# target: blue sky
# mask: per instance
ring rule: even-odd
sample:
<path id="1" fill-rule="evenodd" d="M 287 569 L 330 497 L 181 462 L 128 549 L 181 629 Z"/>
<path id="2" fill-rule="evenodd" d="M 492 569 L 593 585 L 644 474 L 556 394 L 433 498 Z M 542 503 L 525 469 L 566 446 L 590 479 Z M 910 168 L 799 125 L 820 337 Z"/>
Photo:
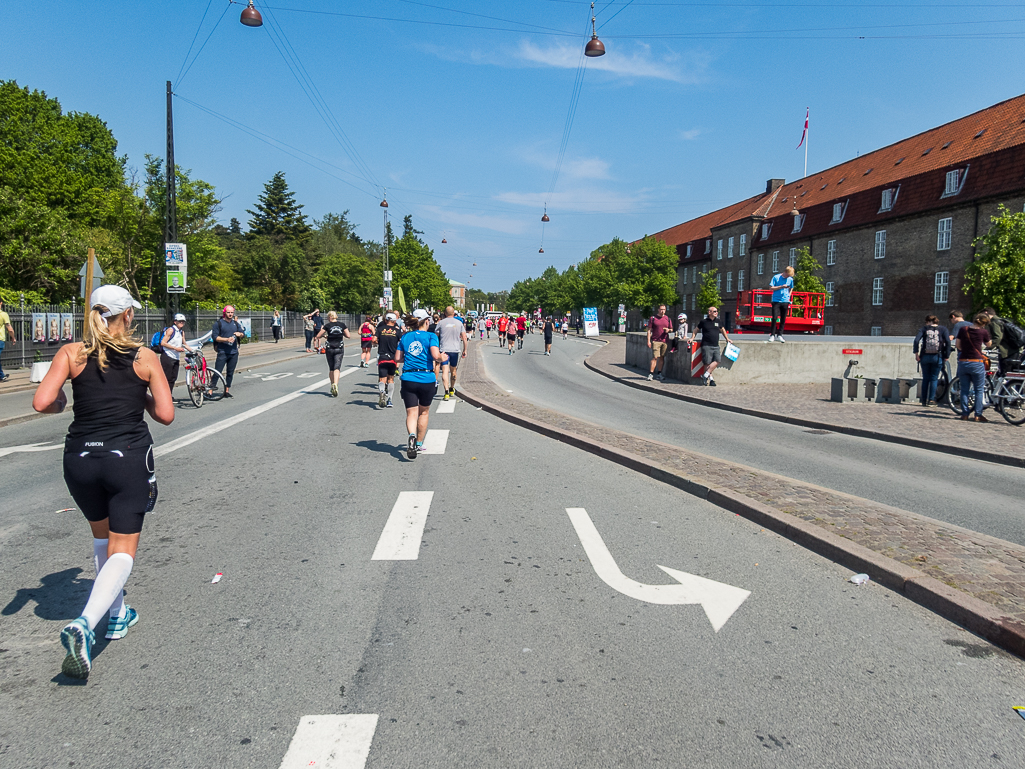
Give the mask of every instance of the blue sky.
<path id="1" fill-rule="evenodd" d="M 164 155 L 165 81 L 174 81 L 176 160 L 223 195 L 222 221 L 237 217 L 244 223 L 264 183 L 280 169 L 311 218 L 348 209 L 363 238 L 382 239 L 381 189 L 385 187 L 396 227 L 409 212 L 449 277 L 492 292 L 553 265 L 560 271 L 616 236 L 632 240 L 757 193 L 770 177 L 802 177 L 804 153 L 797 150 L 806 107 L 811 107 L 809 174 L 1013 96 L 1023 90 L 1025 4 L 968 3 L 676 2 L 672 0 L 596 3 L 599 33 L 609 53 L 587 61 L 561 171 L 554 176 L 583 46 L 589 36 L 590 3 L 573 0 L 436 0 L 274 0 L 258 5 L 267 23 L 250 29 L 238 23 L 243 6 L 205 0 L 133 4 L 100 1 L 59 6 L 7 0 L 0 9 L 5 38 L 0 50 L 0 77 L 45 92 L 69 110 L 95 113 L 107 122 L 132 167 L 141 168 L 145 153 Z M 546 204 L 551 219 L 542 236 L 540 219 Z M 223 122 L 202 108 L 222 114 L 246 129 Z"/>

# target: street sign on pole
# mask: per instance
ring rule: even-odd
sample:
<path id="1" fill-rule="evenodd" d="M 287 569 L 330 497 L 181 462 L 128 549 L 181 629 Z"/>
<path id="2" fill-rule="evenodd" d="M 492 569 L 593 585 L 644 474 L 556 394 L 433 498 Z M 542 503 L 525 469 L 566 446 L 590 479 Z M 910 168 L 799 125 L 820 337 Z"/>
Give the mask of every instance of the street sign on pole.
<path id="1" fill-rule="evenodd" d="M 184 293 L 187 286 L 187 246 L 183 243 L 165 243 L 165 265 L 167 272 L 167 293 Z"/>

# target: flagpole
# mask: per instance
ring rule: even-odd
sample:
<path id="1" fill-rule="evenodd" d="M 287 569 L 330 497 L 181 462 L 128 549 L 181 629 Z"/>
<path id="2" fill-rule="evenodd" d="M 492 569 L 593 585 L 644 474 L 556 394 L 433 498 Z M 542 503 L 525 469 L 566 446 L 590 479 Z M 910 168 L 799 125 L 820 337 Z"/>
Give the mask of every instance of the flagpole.
<path id="1" fill-rule="evenodd" d="M 808 107 L 806 115 L 806 125 L 807 123 L 805 142 L 805 152 L 804 173 L 804 177 L 807 178 L 807 169 L 808 147 L 808 141 L 810 137 L 810 107 Z"/>

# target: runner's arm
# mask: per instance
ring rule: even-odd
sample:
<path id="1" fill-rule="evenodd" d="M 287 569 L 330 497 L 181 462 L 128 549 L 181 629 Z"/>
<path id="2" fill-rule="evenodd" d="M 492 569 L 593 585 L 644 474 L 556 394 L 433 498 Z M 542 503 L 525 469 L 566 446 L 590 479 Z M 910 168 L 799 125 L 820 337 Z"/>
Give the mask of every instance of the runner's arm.
<path id="1" fill-rule="evenodd" d="M 13 326 L 9 323 L 6 323 L 6 328 L 10 341 L 12 345 L 16 344 L 16 339 L 15 339 Z"/>
<path id="2" fill-rule="evenodd" d="M 136 366 L 137 370 L 141 368 L 147 375 L 141 378 L 148 380 L 149 391 L 146 395 L 146 410 L 155 421 L 165 425 L 171 424 L 175 416 L 175 408 L 169 385 L 155 353 L 149 349 L 141 348 L 136 359 Z"/>
<path id="3" fill-rule="evenodd" d="M 70 367 L 69 348 L 74 346 L 76 350 L 80 348 L 80 343 L 76 345 L 68 345 L 60 349 L 51 364 L 47 373 L 34 394 L 32 404 L 35 411 L 48 414 L 54 414 L 61 413 L 66 406 L 67 398 L 63 390 L 63 385 L 70 375 Z"/>

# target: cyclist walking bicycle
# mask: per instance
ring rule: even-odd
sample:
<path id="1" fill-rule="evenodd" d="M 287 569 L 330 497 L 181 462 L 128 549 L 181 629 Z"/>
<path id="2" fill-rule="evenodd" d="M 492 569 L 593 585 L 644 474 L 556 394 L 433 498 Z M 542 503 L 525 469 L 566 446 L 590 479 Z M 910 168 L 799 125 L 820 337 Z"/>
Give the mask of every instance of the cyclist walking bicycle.
<path id="1" fill-rule="evenodd" d="M 143 412 L 165 426 L 173 422 L 175 411 L 167 381 L 156 354 L 133 337 L 134 310 L 142 308 L 124 288 L 105 284 L 92 293 L 84 331 L 85 342 L 67 344 L 60 349 L 33 398 L 33 408 L 40 413 L 61 413 L 68 404 L 63 385 L 71 378 L 74 418 L 68 430 L 63 458 L 64 478 L 69 491 L 91 526 L 96 577 L 81 616 L 64 626 L 59 637 L 66 653 L 61 670 L 68 677 L 86 679 L 92 668 L 91 652 L 97 628 L 106 620 L 106 639 L 122 639 L 138 621 L 138 612 L 125 603 L 123 589 L 133 567 L 145 514 L 154 509 L 157 496 L 151 436 Z"/>

